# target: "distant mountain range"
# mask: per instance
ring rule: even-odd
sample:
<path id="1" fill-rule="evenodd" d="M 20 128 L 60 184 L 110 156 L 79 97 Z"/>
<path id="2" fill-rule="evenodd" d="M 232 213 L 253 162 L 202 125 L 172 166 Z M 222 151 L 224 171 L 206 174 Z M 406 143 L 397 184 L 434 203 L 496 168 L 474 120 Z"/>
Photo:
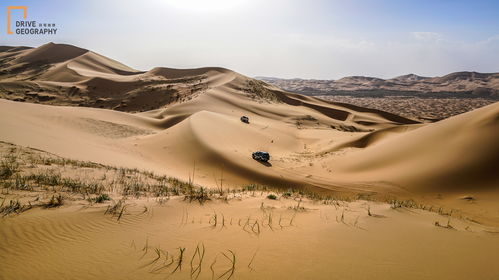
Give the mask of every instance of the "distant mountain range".
<path id="1" fill-rule="evenodd" d="M 309 95 L 332 95 L 361 93 L 366 94 L 372 93 L 391 94 L 403 93 L 410 94 L 424 94 L 445 93 L 475 96 L 490 97 L 499 97 L 499 73 L 457 72 L 440 77 L 425 77 L 411 74 L 400 76 L 390 79 L 382 79 L 373 77 L 355 76 L 345 77 L 337 80 L 293 79 L 284 79 L 269 77 L 255 77 L 258 79 L 288 91 L 296 92 Z"/>

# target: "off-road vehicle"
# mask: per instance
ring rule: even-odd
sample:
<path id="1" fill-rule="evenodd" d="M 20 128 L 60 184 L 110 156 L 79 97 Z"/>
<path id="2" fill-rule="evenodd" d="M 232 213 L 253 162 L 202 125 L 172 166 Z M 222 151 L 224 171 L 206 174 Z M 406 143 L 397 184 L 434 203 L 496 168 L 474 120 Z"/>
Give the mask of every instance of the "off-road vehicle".
<path id="1" fill-rule="evenodd" d="M 270 156 L 268 152 L 261 151 L 257 151 L 257 152 L 252 153 L 252 158 L 255 160 L 263 162 L 268 162 L 270 158 Z"/>

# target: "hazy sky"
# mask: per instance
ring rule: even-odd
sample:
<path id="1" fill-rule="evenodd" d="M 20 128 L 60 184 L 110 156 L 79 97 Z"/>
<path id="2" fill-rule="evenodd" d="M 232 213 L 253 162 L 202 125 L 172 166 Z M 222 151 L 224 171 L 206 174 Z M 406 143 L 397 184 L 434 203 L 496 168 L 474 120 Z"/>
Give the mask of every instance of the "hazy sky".
<path id="1" fill-rule="evenodd" d="M 141 70 L 145 70 L 158 66 L 185 68 L 208 66 L 223 66 L 250 76 L 300 77 L 305 78 L 334 79 L 350 75 L 361 75 L 387 78 L 409 73 L 430 76 L 441 75 L 456 71 L 499 72 L 499 1 L 421 0 L 416 1 L 392 0 L 213 0 L 110 0 L 61 1 L 57 0 L 16 1 L 3 0 L 1 4 L 0 45 L 19 45 L 38 46 L 47 42 L 66 43 L 89 49 Z M 6 6 L 28 5 L 28 20 L 57 23 L 58 35 L 6 35 Z M 16 11 L 12 20 L 20 20 L 23 13 Z"/>

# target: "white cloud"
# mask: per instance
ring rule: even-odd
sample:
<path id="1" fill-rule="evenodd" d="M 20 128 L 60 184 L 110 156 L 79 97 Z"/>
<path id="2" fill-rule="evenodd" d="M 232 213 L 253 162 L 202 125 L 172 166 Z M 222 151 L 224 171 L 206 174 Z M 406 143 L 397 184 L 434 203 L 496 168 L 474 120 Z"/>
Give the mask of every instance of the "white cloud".
<path id="1" fill-rule="evenodd" d="M 424 42 L 437 42 L 442 41 L 443 37 L 440 33 L 432 32 L 413 32 L 411 33 L 416 40 Z"/>

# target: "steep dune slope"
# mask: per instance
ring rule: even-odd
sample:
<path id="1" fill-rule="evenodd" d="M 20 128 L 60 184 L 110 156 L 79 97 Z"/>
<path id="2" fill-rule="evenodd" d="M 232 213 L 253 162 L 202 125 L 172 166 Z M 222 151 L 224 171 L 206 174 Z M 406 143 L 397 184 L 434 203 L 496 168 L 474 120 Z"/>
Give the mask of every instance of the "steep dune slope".
<path id="1" fill-rule="evenodd" d="M 89 51 L 79 56 L 63 62 L 56 65 L 51 69 L 39 76 L 38 79 L 41 80 L 59 82 L 70 82 L 83 81 L 89 78 L 94 77 L 122 80 L 127 78 L 127 76 L 140 74 L 140 72 L 113 60 Z M 73 78 L 64 78 L 64 75 L 67 75 Z"/>
<path id="2" fill-rule="evenodd" d="M 365 178 L 376 180 L 389 180 L 409 189 L 414 192 L 427 192 L 478 191 L 499 187 L 499 179 L 497 175 L 499 164 L 499 102 L 480 109 L 416 129 L 409 132 L 400 134 L 378 144 L 374 144 L 363 150 L 351 154 L 335 164 L 339 170 L 345 171 L 353 174 L 364 174 Z"/>

